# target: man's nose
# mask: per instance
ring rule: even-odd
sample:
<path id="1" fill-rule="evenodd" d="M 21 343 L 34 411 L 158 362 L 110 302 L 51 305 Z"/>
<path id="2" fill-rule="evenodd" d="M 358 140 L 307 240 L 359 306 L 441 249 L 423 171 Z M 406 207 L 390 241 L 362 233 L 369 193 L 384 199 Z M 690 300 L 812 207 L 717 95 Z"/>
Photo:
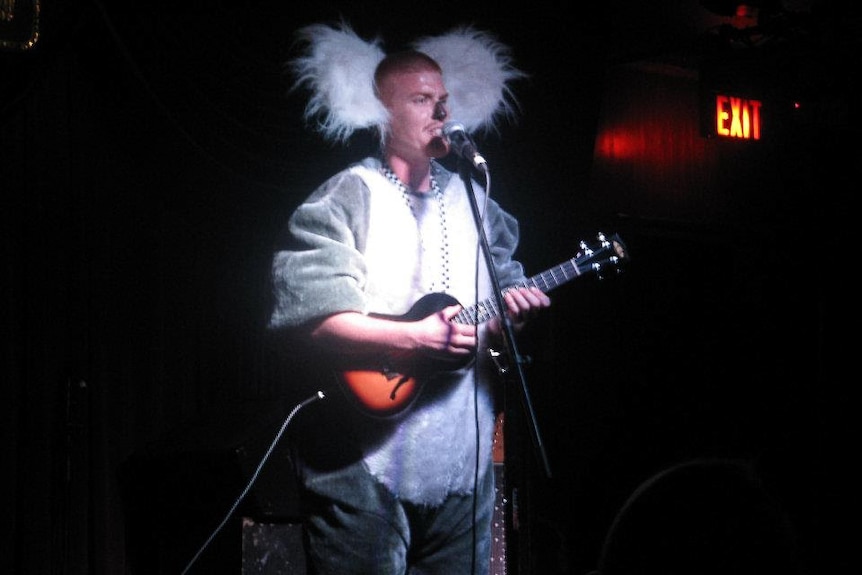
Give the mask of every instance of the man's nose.
<path id="1" fill-rule="evenodd" d="M 445 102 L 437 102 L 434 109 L 433 119 L 438 120 L 444 120 L 448 115 L 448 111 Z"/>

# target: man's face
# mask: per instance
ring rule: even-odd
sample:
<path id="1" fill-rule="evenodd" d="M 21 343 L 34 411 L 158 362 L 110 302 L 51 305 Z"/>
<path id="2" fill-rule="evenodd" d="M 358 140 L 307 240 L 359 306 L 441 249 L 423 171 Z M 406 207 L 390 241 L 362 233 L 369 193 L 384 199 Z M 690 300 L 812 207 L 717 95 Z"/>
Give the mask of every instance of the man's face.
<path id="1" fill-rule="evenodd" d="M 388 110 L 390 117 L 387 145 L 388 150 L 408 160 L 444 157 L 448 152 L 448 148 L 441 134 L 443 123 L 448 114 L 447 103 L 448 95 L 441 76 L 437 71 L 404 72 L 392 75 L 381 88 L 381 100 Z"/>

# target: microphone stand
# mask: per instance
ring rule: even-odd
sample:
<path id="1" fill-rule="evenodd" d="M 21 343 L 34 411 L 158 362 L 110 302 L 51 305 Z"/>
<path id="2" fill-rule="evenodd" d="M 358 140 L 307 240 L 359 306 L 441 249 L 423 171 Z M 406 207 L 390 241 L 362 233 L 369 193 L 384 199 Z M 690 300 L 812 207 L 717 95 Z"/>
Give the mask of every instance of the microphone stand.
<path id="1" fill-rule="evenodd" d="M 502 328 L 503 336 L 509 358 L 516 370 L 522 406 L 527 419 L 527 423 L 535 454 L 547 478 L 551 478 L 551 471 L 540 433 L 527 386 L 523 365 L 524 361 L 518 350 L 511 319 L 505 311 L 506 307 L 485 231 L 482 225 L 482 217 L 472 184 L 471 171 L 472 165 L 459 155 L 458 164 L 460 177 L 464 183 L 468 193 L 480 243 L 489 273 L 493 292 Z M 483 167 L 487 176 L 487 163 Z"/>

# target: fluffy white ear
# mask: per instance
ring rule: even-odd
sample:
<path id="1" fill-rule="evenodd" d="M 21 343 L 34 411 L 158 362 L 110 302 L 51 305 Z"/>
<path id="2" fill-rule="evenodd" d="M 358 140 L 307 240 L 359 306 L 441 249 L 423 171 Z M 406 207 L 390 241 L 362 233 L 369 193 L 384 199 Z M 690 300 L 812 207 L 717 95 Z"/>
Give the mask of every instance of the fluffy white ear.
<path id="1" fill-rule="evenodd" d="M 525 73 L 512 65 L 509 48 L 487 32 L 476 30 L 469 26 L 462 26 L 438 36 L 421 38 L 412 45 L 436 60 L 443 70 L 443 78 L 450 95 L 449 104 L 451 119 L 462 123 L 467 131 L 496 129 L 500 118 L 513 118 L 518 104 L 508 84 L 513 80 L 526 77 Z"/>
<path id="2" fill-rule="evenodd" d="M 316 24 L 300 29 L 297 34 L 298 41 L 306 44 L 303 55 L 291 61 L 290 65 L 296 78 L 293 89 L 304 86 L 310 89 L 311 96 L 305 110 L 305 120 L 316 123 L 315 128 L 328 140 L 345 143 L 357 129 L 384 126 L 388 114 L 374 93 L 374 70 L 385 55 L 378 38 L 368 41 L 359 37 L 347 23 L 342 22 L 338 27 L 321 24 Z"/>
<path id="3" fill-rule="evenodd" d="M 387 111 L 374 94 L 374 71 L 385 55 L 379 37 L 368 41 L 360 38 L 346 21 L 336 26 L 314 24 L 298 30 L 297 41 L 304 44 L 302 54 L 289 63 L 296 80 L 292 88 L 307 87 L 311 94 L 303 116 L 329 141 L 346 142 L 357 129 L 376 128 L 381 135 L 387 122 Z M 421 38 L 411 45 L 434 58 L 443 69 L 443 78 L 450 95 L 449 104 L 451 118 L 463 124 L 467 131 L 496 129 L 500 118 L 513 118 L 517 104 L 508 83 L 527 75 L 512 65 L 509 48 L 488 33 L 464 25 L 438 36 Z"/>

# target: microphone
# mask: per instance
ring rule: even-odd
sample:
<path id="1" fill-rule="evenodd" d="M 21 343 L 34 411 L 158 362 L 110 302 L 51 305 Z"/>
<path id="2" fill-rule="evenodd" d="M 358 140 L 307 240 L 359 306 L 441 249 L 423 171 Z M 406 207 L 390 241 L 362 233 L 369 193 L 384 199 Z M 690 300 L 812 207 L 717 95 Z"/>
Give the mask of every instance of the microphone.
<path id="1" fill-rule="evenodd" d="M 451 121 L 445 123 L 442 129 L 443 136 L 449 144 L 451 152 L 468 161 L 475 167 L 487 172 L 488 167 L 485 158 L 480 154 L 471 138 L 465 129 L 464 125 L 458 122 Z"/>

